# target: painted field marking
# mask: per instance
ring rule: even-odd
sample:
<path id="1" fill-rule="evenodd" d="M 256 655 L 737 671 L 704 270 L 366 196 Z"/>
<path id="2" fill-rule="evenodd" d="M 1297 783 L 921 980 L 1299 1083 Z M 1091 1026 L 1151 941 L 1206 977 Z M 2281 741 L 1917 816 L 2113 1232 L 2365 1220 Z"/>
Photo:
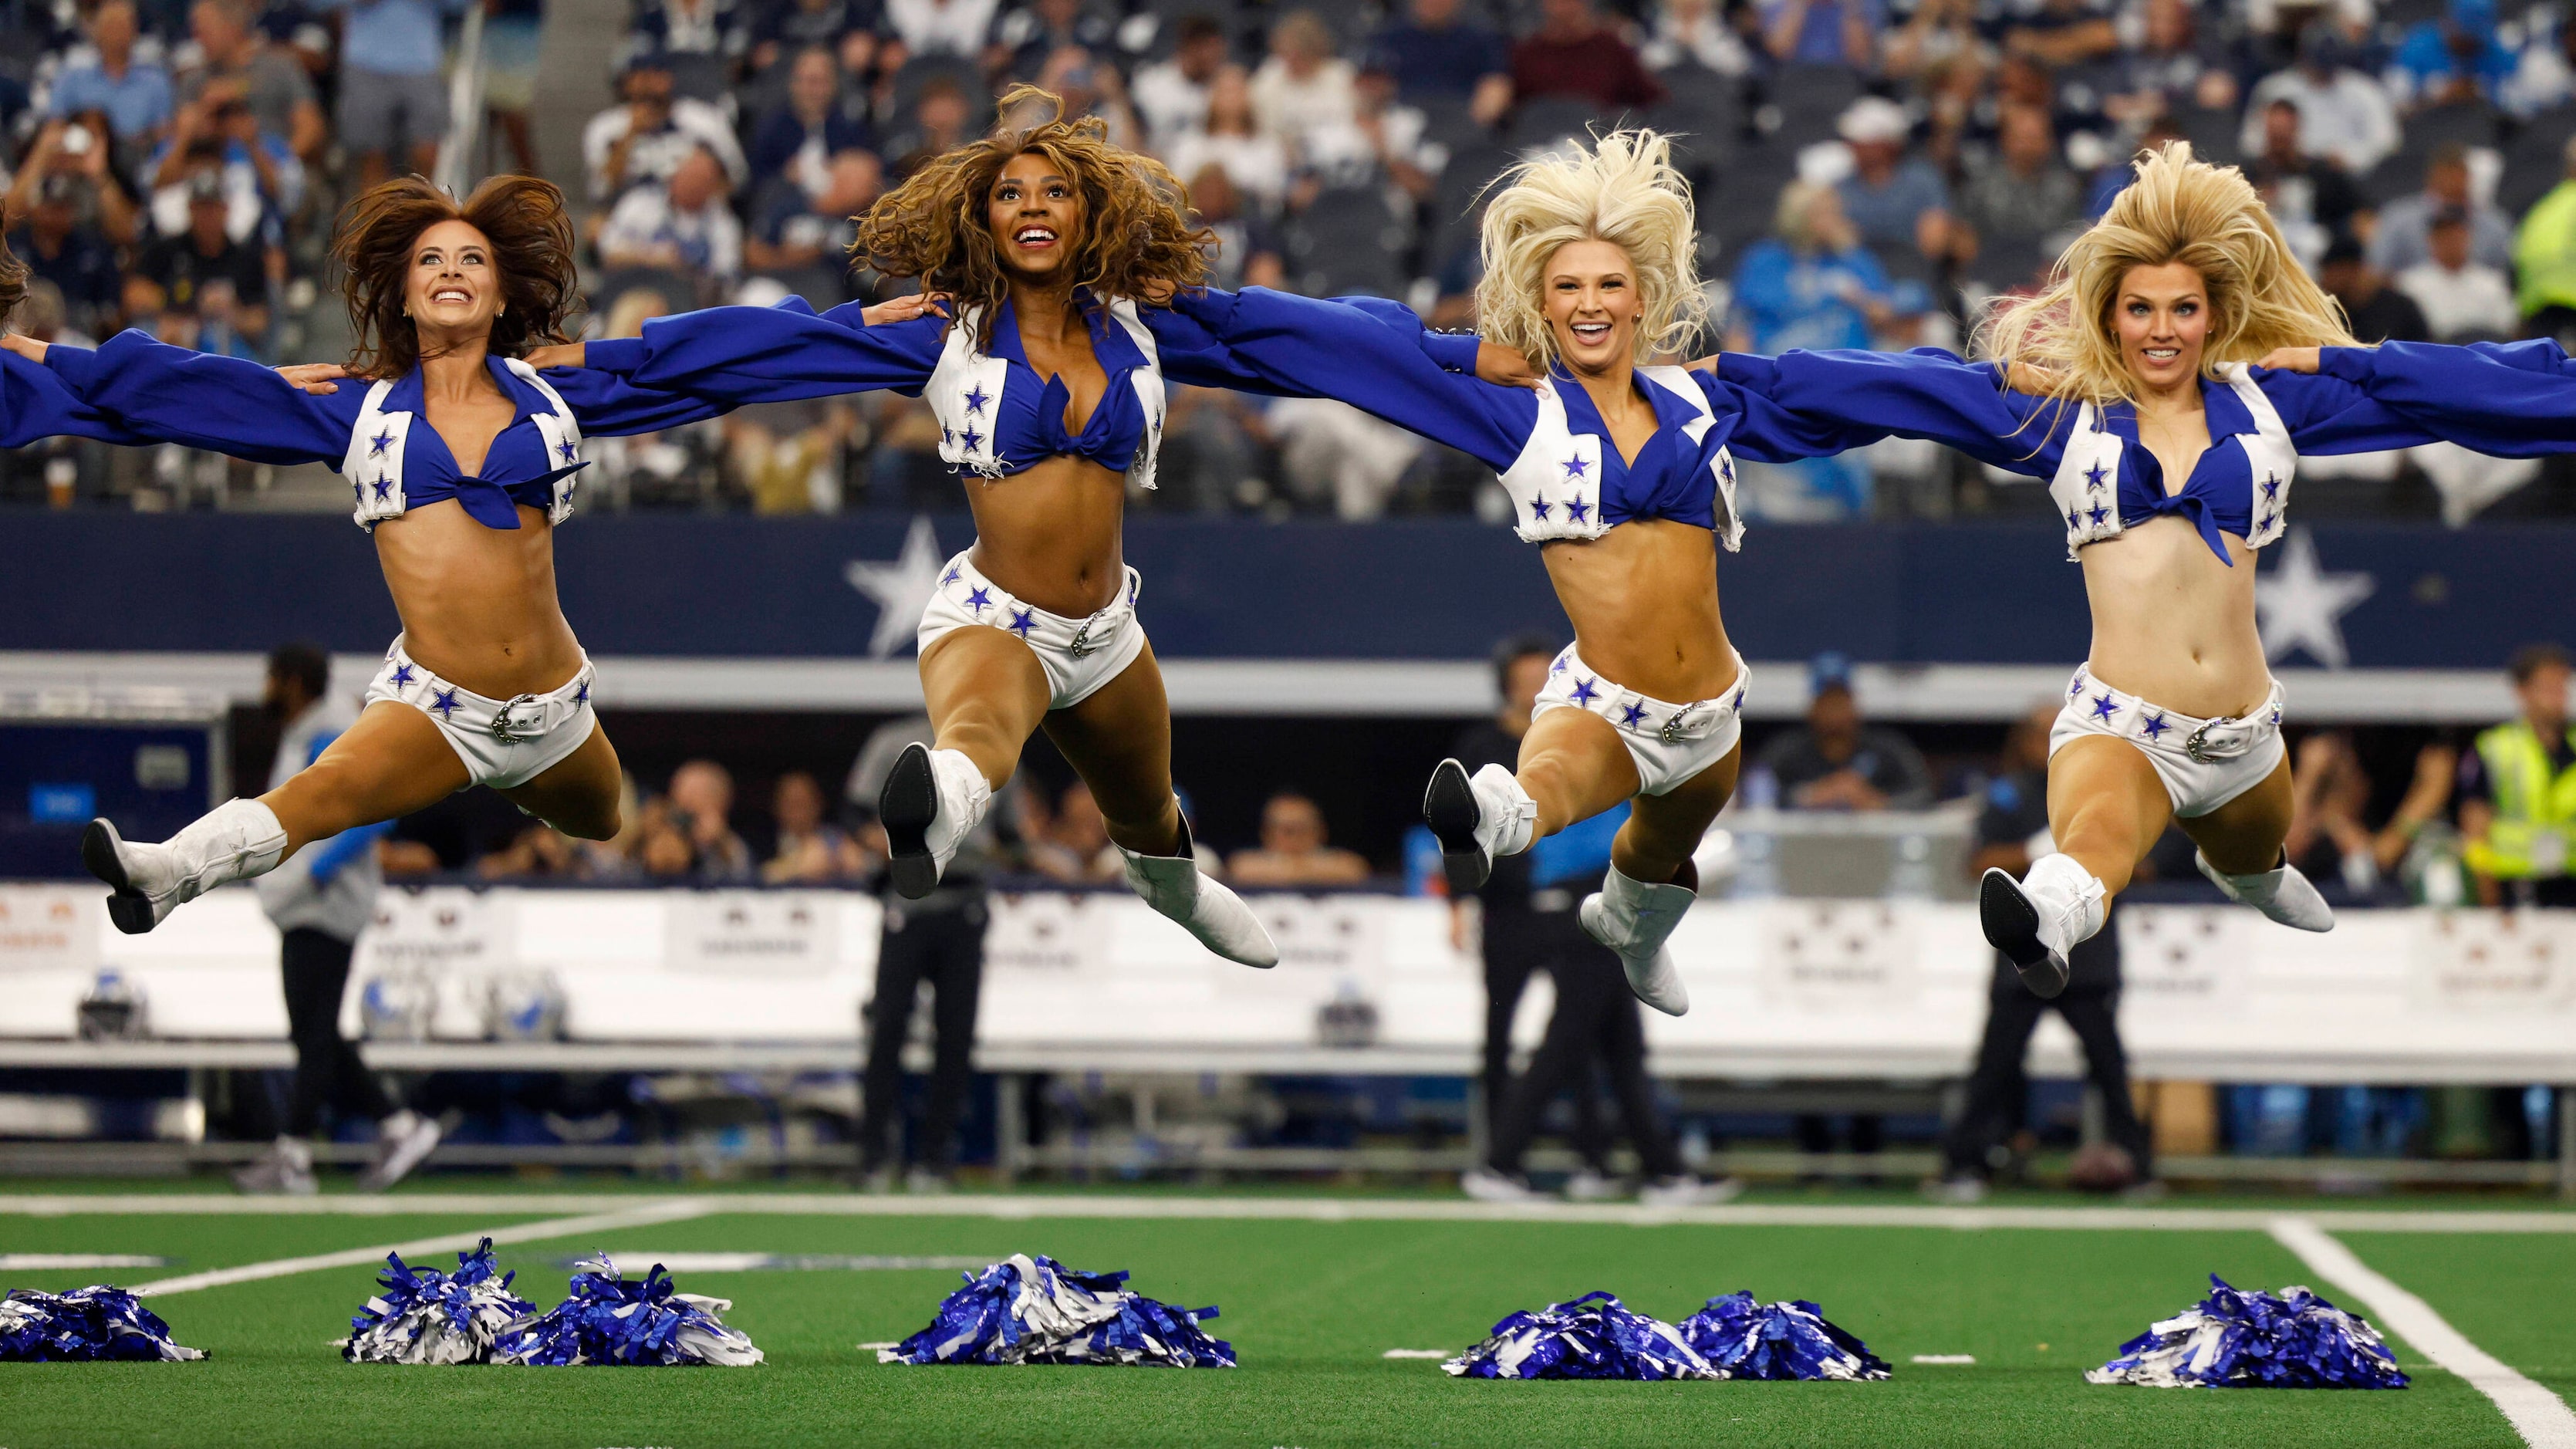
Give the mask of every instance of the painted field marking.
<path id="1" fill-rule="evenodd" d="M 1384 1351 L 1382 1358 L 1392 1360 L 1445 1360 L 1455 1355 L 1449 1350 L 1415 1349 L 1394 1348 Z"/>
<path id="2" fill-rule="evenodd" d="M 123 1254 L 80 1254 L 0 1253 L 0 1271 L 64 1271 L 106 1268 L 168 1267 L 171 1260 L 163 1256 Z"/>
<path id="3" fill-rule="evenodd" d="M 2339 1292 L 2359 1302 L 2376 1325 L 2397 1334 L 2434 1363 L 2460 1377 L 2491 1399 L 2532 1449 L 2576 1449 L 2576 1413 L 2554 1393 L 2477 1347 L 2421 1298 L 2364 1264 L 2350 1249 L 2307 1218 L 2284 1217 L 2270 1224 L 2269 1234 Z"/>
<path id="4" fill-rule="evenodd" d="M 395 1252 L 413 1260 L 440 1253 L 470 1251 L 485 1237 L 500 1245 L 666 1224 L 706 1215 L 708 1210 L 701 1199 L 679 1198 L 628 1206 L 627 1210 L 543 1220 L 403 1242 L 249 1264 L 131 1285 L 130 1291 L 139 1296 L 162 1296 L 335 1268 L 376 1265 Z"/>
<path id="5" fill-rule="evenodd" d="M 2175 1207 L 1948 1207 L 1928 1205 L 1734 1205 L 1673 1209 L 1645 1208 L 1632 1204 L 1487 1204 L 1462 1200 L 1181 1197 L 1122 1194 L 962 1194 L 917 1198 L 811 1193 L 723 1193 L 681 1198 L 709 1214 L 896 1218 L 1356 1221 L 1541 1223 L 1642 1226 L 1772 1226 L 1934 1228 L 1961 1230 L 2203 1231 L 2268 1232 L 2278 1211 Z M 194 1194 L 0 1195 L 0 1215 L 73 1216 L 93 1214 L 239 1216 L 603 1214 L 631 1210 L 674 1198 L 645 1194 L 335 1194 L 303 1198 Z M 2347 1211 L 2302 1214 L 2321 1230 L 2401 1233 L 2576 1234 L 2576 1211 Z"/>
<path id="6" fill-rule="evenodd" d="M 1977 1361 L 1973 1354 L 1916 1354 L 1911 1357 L 1911 1362 L 1918 1365 L 1947 1366 L 1963 1366 L 1974 1365 Z"/>

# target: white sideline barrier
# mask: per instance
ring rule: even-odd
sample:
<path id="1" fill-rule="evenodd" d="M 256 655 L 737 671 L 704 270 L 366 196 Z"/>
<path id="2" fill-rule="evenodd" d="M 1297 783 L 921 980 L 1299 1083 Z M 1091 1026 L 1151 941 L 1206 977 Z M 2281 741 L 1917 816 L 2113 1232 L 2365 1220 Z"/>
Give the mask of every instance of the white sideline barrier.
<path id="1" fill-rule="evenodd" d="M 1374 896 L 1255 896 L 1284 954 L 1267 973 L 1223 963 L 1124 893 L 998 897 L 989 941 L 978 1053 L 988 1066 L 1157 1070 L 1467 1071 L 1482 1023 L 1481 970 L 1452 946 L 1445 903 Z M 2287 931 L 2238 908 L 2136 907 L 2121 911 L 2128 985 L 2121 1016 L 2135 1075 L 2322 1082 L 2576 1082 L 2576 913 L 2348 912 L 2328 936 Z M 389 891 L 352 978 L 416 972 L 437 991 L 430 1048 L 484 1040 L 482 998 L 495 977 L 550 972 L 563 986 L 568 1046 L 605 1062 L 706 1061 L 708 1043 L 773 1049 L 772 1061 L 854 1060 L 858 1011 L 871 986 L 881 910 L 871 897 L 843 892 L 534 890 Z M 1675 1077 L 1930 1079 L 1964 1072 L 1983 1019 L 1991 965 L 1969 906 L 1934 902 L 1773 900 L 1701 904 L 1673 940 L 1694 1004 L 1686 1018 L 1646 1017 L 1657 1072 Z M 286 1027 L 276 974 L 277 939 L 247 889 L 219 890 L 146 937 L 115 934 L 94 886 L 0 884 L 0 1062 L 65 1064 L 77 1005 L 98 969 L 112 966 L 144 990 L 157 1049 L 185 1042 L 276 1042 Z M 1376 1044 L 1360 1052 L 1318 1045 L 1321 1009 L 1354 999 L 1375 1007 Z M 2034 1045 L 2034 1069 L 2056 1076 L 2077 1070 L 2073 1041 L 2052 1015 Z M 1533 1042 L 1547 1013 L 1544 990 L 1524 1002 L 1517 1036 Z"/>

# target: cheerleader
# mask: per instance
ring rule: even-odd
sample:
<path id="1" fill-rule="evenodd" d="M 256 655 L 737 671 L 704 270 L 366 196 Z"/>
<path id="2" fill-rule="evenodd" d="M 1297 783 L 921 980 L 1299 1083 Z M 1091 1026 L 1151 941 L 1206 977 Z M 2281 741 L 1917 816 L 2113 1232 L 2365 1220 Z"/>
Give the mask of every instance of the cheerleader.
<path id="1" fill-rule="evenodd" d="M 1789 352 L 1775 359 L 1729 355 L 1697 364 L 1854 445 L 1891 435 L 1933 439 L 1993 465 L 2046 481 L 2072 558 L 2082 563 L 2094 629 L 2089 659 L 2073 676 L 2051 736 L 2048 817 L 2055 847 L 2020 880 L 1991 869 L 1979 889 L 1983 930 L 2039 996 L 2054 997 L 2067 982 L 2066 952 L 2101 928 L 2106 908 L 2171 821 L 2195 841 L 2197 867 L 2229 897 L 2299 930 L 2331 930 L 2330 907 L 2282 853 L 2292 802 L 2281 693 L 2256 627 L 2254 551 L 2283 536 L 2298 455 L 2380 451 L 2451 437 L 2484 448 L 2465 387 L 2419 387 L 2409 407 L 2347 334 L 2337 308 L 2299 267 L 2257 193 L 2238 171 L 2193 161 L 2184 142 L 2142 155 L 2133 182 L 2063 256 L 2046 293 L 2008 305 L 1988 327 L 1987 349 L 2008 371 L 1930 350 L 1899 354 Z M 2320 344 L 2335 363 L 2321 376 L 2248 365 L 2283 348 L 2302 349 L 2312 371 Z"/>
<path id="2" fill-rule="evenodd" d="M 545 350 L 536 361 L 597 367 L 641 385 L 736 404 L 880 389 L 927 397 L 942 426 L 941 459 L 966 479 L 977 542 L 947 562 L 917 634 L 920 673 L 936 739 L 905 750 L 879 797 L 895 888 L 909 899 L 926 896 L 1041 727 L 1094 792 L 1135 892 L 1221 957 L 1264 968 L 1278 960 L 1268 933 L 1230 889 L 1202 875 L 1170 781 L 1170 716 L 1162 676 L 1135 612 L 1143 581 L 1122 559 L 1121 526 L 1127 486 L 1153 487 L 1168 382 L 1257 388 L 1194 328 L 1154 302 L 1203 281 L 1209 233 L 1190 226 L 1175 182 L 1159 163 L 1109 144 L 1100 120 L 1066 118 L 1056 96 L 1022 85 L 1003 97 L 995 134 L 935 157 L 863 216 L 855 251 L 886 276 L 919 279 L 927 295 L 871 309 L 717 308 L 649 321 L 640 338 Z"/>
<path id="3" fill-rule="evenodd" d="M 583 435 L 648 432 L 718 412 L 699 400 L 649 394 L 598 373 L 563 373 L 544 380 L 518 354 L 555 339 L 576 299 L 575 232 L 555 186 L 514 175 L 486 182 L 462 204 L 418 177 L 378 185 L 351 204 L 336 243 L 357 350 L 344 374 L 366 385 L 335 385 L 336 367 L 296 370 L 309 386 L 252 363 L 170 347 L 128 330 L 93 351 L 11 337 L 5 345 L 23 359 L 134 442 L 171 442 L 279 464 L 328 461 L 350 482 L 357 523 L 370 530 L 403 627 L 367 692 L 364 713 L 309 766 L 261 798 L 232 800 L 158 845 L 123 840 L 108 820 L 94 821 L 83 838 L 83 864 L 111 887 L 110 918 L 125 933 L 148 932 L 176 907 L 218 885 L 262 874 L 309 842 L 411 813 L 471 784 L 492 786 L 527 812 L 576 837 L 607 840 L 619 830 L 619 761 L 592 713 L 593 669 L 557 604 L 551 531 L 570 515 Z"/>

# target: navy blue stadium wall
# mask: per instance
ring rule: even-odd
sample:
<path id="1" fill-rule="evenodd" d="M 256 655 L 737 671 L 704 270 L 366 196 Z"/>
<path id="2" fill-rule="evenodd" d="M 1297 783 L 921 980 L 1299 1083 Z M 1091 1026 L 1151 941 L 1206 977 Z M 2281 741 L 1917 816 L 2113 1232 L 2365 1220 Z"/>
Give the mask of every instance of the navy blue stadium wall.
<path id="1" fill-rule="evenodd" d="M 1563 630 L 1537 553 L 1500 530 L 1452 520 L 1365 524 L 1138 518 L 1128 526 L 1128 558 L 1145 576 L 1140 608 L 1160 654 L 1178 658 L 1471 659 L 1514 630 Z M 337 516 L 11 513 L 0 527 L 0 650 L 254 651 L 297 636 L 349 653 L 379 651 L 397 627 L 367 537 Z M 1895 663 L 2061 664 L 2081 657 L 2086 637 L 2080 569 L 2064 560 L 2061 532 L 2039 524 L 1762 527 L 1718 565 L 1729 628 L 1748 657 L 1785 660 L 1836 647 L 1862 660 Z M 866 655 L 878 607 L 851 579 L 853 563 L 890 563 L 903 554 L 911 519 L 882 515 L 787 520 L 736 516 L 587 516 L 562 531 L 557 554 L 564 604 L 589 649 L 599 654 L 795 658 Z M 2327 523 L 2306 527 L 2312 568 L 2345 596 L 2339 620 L 2356 668 L 2478 668 L 2497 664 L 2522 640 L 2576 640 L 2576 527 L 2537 525 L 2447 530 L 2425 526 Z M 934 519 L 940 558 L 972 537 L 963 514 Z M 2271 548 L 2261 563 L 2267 578 L 2299 560 L 2292 548 Z"/>

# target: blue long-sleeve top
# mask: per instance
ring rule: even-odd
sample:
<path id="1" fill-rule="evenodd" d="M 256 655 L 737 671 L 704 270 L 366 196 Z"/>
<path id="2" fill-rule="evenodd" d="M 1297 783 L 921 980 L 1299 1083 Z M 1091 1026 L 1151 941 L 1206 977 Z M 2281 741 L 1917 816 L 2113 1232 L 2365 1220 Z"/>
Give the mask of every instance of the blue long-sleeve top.
<path id="1" fill-rule="evenodd" d="M 2460 346 L 2423 343 L 2384 343 L 2376 347 L 2320 349 L 2320 374 L 2360 385 L 2382 404 L 2475 452 L 2504 457 L 2527 457 L 2576 451 L 2576 362 L 2552 339 L 2507 343 L 2477 343 Z"/>
<path id="2" fill-rule="evenodd" d="M 1333 398 L 1475 457 L 1497 471 L 1515 506 L 1517 535 L 1530 542 L 1595 538 L 1630 519 L 1670 519 L 1713 529 L 1728 549 L 1739 547 L 1742 525 L 1734 505 L 1734 450 L 1760 461 L 1784 461 L 1848 447 L 1833 430 L 1814 426 L 1703 369 L 1640 367 L 1637 386 L 1655 411 L 1658 428 L 1632 461 L 1621 456 L 1588 392 L 1561 370 L 1534 389 L 1489 384 L 1473 376 L 1478 337 L 1429 333 L 1409 308 L 1370 299 L 1316 300 L 1259 288 L 1186 294 L 1175 302 L 1236 360 L 1283 390 Z"/>
<path id="3" fill-rule="evenodd" d="M 15 353 L 0 351 L 0 448 L 21 448 L 50 437 L 72 436 L 135 447 L 153 440 L 125 427 L 80 396 L 51 367 L 31 361 Z"/>
<path id="4" fill-rule="evenodd" d="M 1998 368 L 1933 348 L 1908 352 L 1792 351 L 1773 358 L 1724 353 L 1720 375 L 1816 427 L 1841 434 L 1845 448 L 1896 436 L 1930 439 L 2012 472 L 2049 480 L 2053 505 L 2066 522 L 2069 553 L 2156 517 L 2172 515 L 2188 519 L 2220 560 L 2230 562 L 2224 535 L 2235 535 L 2257 549 L 2281 536 L 2298 455 L 2370 452 L 2419 445 L 2445 436 L 2422 420 L 2438 409 L 2411 414 L 2392 407 L 2360 382 L 2336 375 L 2311 375 L 2229 365 L 2219 381 L 2200 381 L 2211 444 L 2178 489 L 2170 486 L 2154 453 L 2139 444 L 2135 406 L 2124 401 L 2101 407 L 2007 390 Z"/>
<path id="5" fill-rule="evenodd" d="M 997 479 L 1021 472 L 1050 457 L 1071 455 L 1132 476 L 1152 488 L 1169 382 L 1270 392 L 1260 377 L 1236 365 L 1197 325 L 1165 308 L 1083 298 L 1095 355 L 1110 385 L 1079 432 L 1064 423 L 1071 392 L 1062 376 L 1040 378 L 1029 364 L 1011 303 L 1001 303 L 989 354 L 977 350 L 977 310 L 963 309 L 953 322 L 930 312 L 909 320 L 869 326 L 855 302 L 819 314 L 793 296 L 770 308 L 720 307 L 648 320 L 640 338 L 588 343 L 585 362 L 648 389 L 667 389 L 738 405 L 881 389 L 928 399 L 942 426 L 941 458 L 954 469 Z"/>
<path id="6" fill-rule="evenodd" d="M 307 394 L 266 366 L 161 343 L 128 329 L 93 350 L 56 345 L 48 348 L 45 368 L 66 390 L 126 433 L 116 441 L 176 443 L 274 464 L 329 463 L 349 480 L 361 527 L 452 497 L 477 521 L 495 529 L 518 529 L 517 505 L 543 509 L 556 524 L 570 515 L 583 434 L 620 435 L 649 432 L 714 416 L 725 407 L 694 396 L 652 392 L 595 369 L 556 369 L 543 376 L 518 359 L 489 358 L 493 380 L 514 403 L 514 418 L 495 436 L 477 475 L 467 475 L 424 414 L 422 373 L 376 382 L 344 380 L 332 395 Z"/>

